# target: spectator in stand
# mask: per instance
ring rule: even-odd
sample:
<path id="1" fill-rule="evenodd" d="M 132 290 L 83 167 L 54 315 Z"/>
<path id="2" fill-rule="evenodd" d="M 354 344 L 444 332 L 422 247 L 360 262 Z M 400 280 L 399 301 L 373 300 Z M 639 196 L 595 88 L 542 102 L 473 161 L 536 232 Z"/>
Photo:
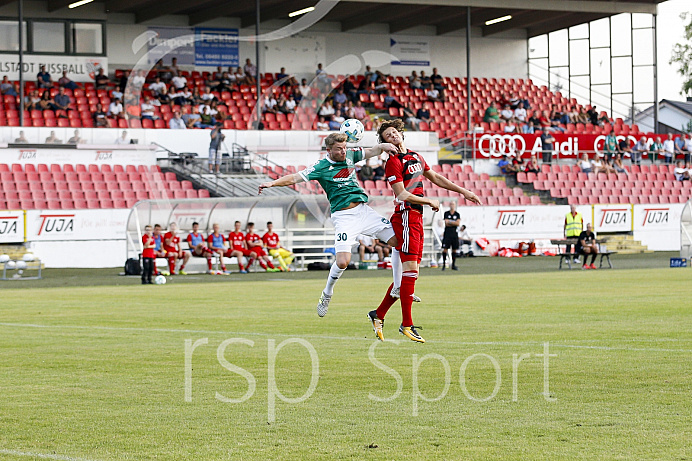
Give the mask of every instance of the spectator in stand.
<path id="1" fill-rule="evenodd" d="M 153 69 L 159 77 L 163 80 L 167 81 L 171 78 L 170 69 L 164 64 L 163 59 L 159 59 L 154 66 Z"/>
<path id="2" fill-rule="evenodd" d="M 131 78 L 131 83 L 136 91 L 140 91 L 144 86 L 146 82 L 146 75 L 145 71 L 141 70 L 139 70 L 134 77 Z"/>
<path id="3" fill-rule="evenodd" d="M 514 110 L 513 116 L 517 123 L 523 124 L 527 123 L 527 112 L 524 106 L 523 102 L 519 102 Z"/>
<path id="4" fill-rule="evenodd" d="M 428 103 L 426 102 L 422 107 L 418 109 L 415 116 L 409 116 L 406 120 L 412 127 L 416 131 L 420 130 L 420 123 L 423 122 L 429 123 L 430 119 L 430 113 L 427 107 Z"/>
<path id="5" fill-rule="evenodd" d="M 293 253 L 280 245 L 279 240 L 279 236 L 273 230 L 273 222 L 267 222 L 267 232 L 262 236 L 262 240 L 270 256 L 278 259 L 281 271 L 290 271 L 289 265 L 291 264 L 294 258 Z"/>
<path id="6" fill-rule="evenodd" d="M 193 257 L 202 257 L 206 258 L 209 273 L 212 274 L 212 260 L 213 252 L 206 246 L 204 235 L 199 230 L 199 222 L 193 222 L 192 226 L 192 230 L 188 235 L 186 239 L 190 252 Z"/>
<path id="7" fill-rule="evenodd" d="M 432 82 L 430 77 L 425 75 L 425 71 L 421 71 L 420 76 L 421 89 L 427 89 L 431 87 L 432 86 Z"/>
<path id="8" fill-rule="evenodd" d="M 525 134 L 533 134 L 536 130 L 536 124 L 534 123 L 534 119 L 533 117 L 529 119 L 528 123 L 521 125 L 521 132 Z"/>
<path id="9" fill-rule="evenodd" d="M 77 89 L 81 87 L 76 83 L 67 77 L 67 71 L 63 71 L 62 76 L 58 81 L 59 86 L 62 87 L 73 90 Z"/>
<path id="10" fill-rule="evenodd" d="M 692 154 L 692 140 L 689 133 L 685 133 L 684 136 L 684 148 L 682 149 L 684 158 L 685 165 L 686 164 L 687 166 L 690 162 Z"/>
<path id="11" fill-rule="evenodd" d="M 151 102 L 151 98 L 149 96 L 145 96 L 143 101 L 140 106 L 141 112 L 141 119 L 155 120 L 159 118 L 155 114 L 154 110 L 154 106 Z"/>
<path id="12" fill-rule="evenodd" d="M 171 82 L 175 88 L 179 90 L 185 88 L 187 85 L 187 78 L 181 75 L 175 75 L 171 80 Z"/>
<path id="13" fill-rule="evenodd" d="M 192 94 L 187 87 L 180 88 L 175 95 L 170 95 L 173 99 L 175 104 L 184 105 L 191 105 L 193 102 Z"/>
<path id="14" fill-rule="evenodd" d="M 332 116 L 332 120 L 340 124 L 344 122 L 345 120 L 344 108 L 342 107 L 341 103 L 336 103 L 334 110 L 335 110 L 335 114 Z"/>
<path id="15" fill-rule="evenodd" d="M 689 181 L 692 177 L 688 164 L 684 164 L 682 160 L 678 160 L 676 163 L 676 167 L 673 172 L 676 180 L 679 181 Z"/>
<path id="16" fill-rule="evenodd" d="M 444 97 L 437 88 L 433 87 L 427 90 L 426 94 L 428 101 L 435 102 L 443 102 L 445 101 Z"/>
<path id="17" fill-rule="evenodd" d="M 417 74 L 417 73 L 414 69 L 408 79 L 409 87 L 412 89 L 418 89 L 422 88 L 421 81 Z"/>
<path id="18" fill-rule="evenodd" d="M 373 171 L 374 175 L 374 180 L 383 180 L 385 175 L 385 170 L 383 162 L 381 158 L 378 157 L 373 159 L 376 163 L 375 167 Z"/>
<path id="19" fill-rule="evenodd" d="M 291 93 L 287 99 L 284 94 L 281 94 L 278 103 L 278 110 L 283 113 L 286 114 L 294 113 L 295 111 L 296 103 L 294 98 Z"/>
<path id="20" fill-rule="evenodd" d="M 606 137 L 604 141 L 604 150 L 605 158 L 609 160 L 613 158 L 618 152 L 618 145 L 617 138 L 612 130 Z"/>
<path id="21" fill-rule="evenodd" d="M 583 152 L 581 160 L 579 162 L 579 166 L 581 170 L 582 173 L 591 173 L 593 172 L 593 168 L 591 162 L 589 161 L 588 154 Z"/>
<path id="22" fill-rule="evenodd" d="M 540 126 L 541 130 L 545 132 L 553 132 L 554 130 L 552 126 L 552 124 L 547 111 L 542 111 L 540 117 L 539 116 Z"/>
<path id="23" fill-rule="evenodd" d="M 37 110 L 56 110 L 58 109 L 56 105 L 54 100 L 50 96 L 50 91 L 45 89 L 38 104 L 35 108 Z"/>
<path id="24" fill-rule="evenodd" d="M 525 172 L 530 173 L 536 173 L 536 174 L 540 172 L 540 167 L 539 167 L 537 159 L 536 154 L 532 154 L 530 159 L 527 163 L 526 165 Z"/>
<path id="25" fill-rule="evenodd" d="M 684 155 L 685 147 L 685 141 L 684 137 L 681 135 L 674 139 L 674 154 L 673 158 L 676 159 L 680 155 Z"/>
<path id="26" fill-rule="evenodd" d="M 439 91 L 441 95 L 443 95 L 445 90 L 444 80 L 442 76 L 438 74 L 438 70 L 436 67 L 432 69 L 432 73 L 431 78 L 430 76 L 432 86 Z"/>
<path id="27" fill-rule="evenodd" d="M 349 77 L 345 79 L 341 86 L 343 88 L 344 92 L 350 101 L 354 102 L 358 99 L 357 96 L 357 89 Z"/>
<path id="28" fill-rule="evenodd" d="M 109 77 L 105 75 L 104 70 L 103 68 L 99 68 L 98 72 L 94 78 L 95 81 L 95 85 L 96 89 L 107 89 L 111 84 Z"/>
<path id="29" fill-rule="evenodd" d="M 262 113 L 271 113 L 276 114 L 278 111 L 277 105 L 277 101 L 272 93 L 266 93 L 263 98 L 262 103 Z"/>
<path id="30" fill-rule="evenodd" d="M 388 91 L 388 87 L 384 79 L 378 76 L 377 80 L 375 82 L 371 82 L 372 87 L 373 91 L 377 94 L 386 94 Z"/>
<path id="31" fill-rule="evenodd" d="M 113 93 L 118 95 L 118 97 L 122 97 L 128 84 L 129 80 L 130 72 L 129 70 L 125 70 L 122 74 L 118 83 L 117 88 L 118 89 L 117 93 Z"/>
<path id="32" fill-rule="evenodd" d="M 225 139 L 225 135 L 221 131 L 223 125 L 221 123 L 217 123 L 210 133 L 210 138 L 211 138 L 209 150 L 209 173 L 214 173 L 214 168 L 217 175 L 220 171 L 220 162 L 221 158 L 220 151 L 220 147 Z"/>
<path id="33" fill-rule="evenodd" d="M 191 93 L 190 100 L 190 104 L 199 106 L 200 104 L 204 104 L 205 101 L 202 100 L 201 95 L 199 91 L 199 87 L 194 86 L 192 91 Z"/>
<path id="34" fill-rule="evenodd" d="M 108 116 L 117 119 L 124 119 L 125 115 L 123 110 L 123 106 L 119 98 L 116 98 L 110 103 L 108 111 Z"/>
<path id="35" fill-rule="evenodd" d="M 303 98 L 308 98 L 311 92 L 311 89 L 309 85 L 308 87 L 307 81 L 304 77 L 301 81 L 300 85 L 298 86 L 298 90 L 301 94 Z"/>
<path id="36" fill-rule="evenodd" d="M 250 58 L 246 58 L 246 63 L 243 68 L 245 76 L 245 83 L 249 85 L 253 85 L 256 83 L 257 75 L 257 67 L 251 62 Z"/>
<path id="37" fill-rule="evenodd" d="M 254 223 L 248 221 L 245 238 L 248 248 L 251 252 L 256 254 L 257 261 L 266 272 L 277 272 L 281 270 L 273 266 L 272 258 L 269 257 L 264 249 L 264 243 L 258 234 L 254 233 Z M 251 257 L 248 263 L 248 268 L 252 267 L 254 260 L 251 255 Z"/>
<path id="38" fill-rule="evenodd" d="M 183 251 L 180 244 L 180 238 L 177 234 L 177 224 L 174 222 L 169 225 L 169 230 L 163 237 L 163 247 L 166 252 L 166 258 L 168 259 L 169 271 L 170 275 L 175 275 L 176 273 L 175 269 L 177 260 L 183 260 L 178 273 L 181 275 L 187 275 L 184 269 L 191 256 L 190 251 Z"/>
<path id="39" fill-rule="evenodd" d="M 333 97 L 333 101 L 335 104 L 338 103 L 343 105 L 344 104 L 348 101 L 348 98 L 344 91 L 343 87 L 340 87 L 337 91 L 337 92 Z"/>
<path id="40" fill-rule="evenodd" d="M 54 105 L 57 110 L 62 110 L 67 111 L 72 110 L 70 97 L 65 93 L 65 88 L 60 86 L 58 94 L 54 98 Z"/>
<path id="41" fill-rule="evenodd" d="M 508 159 L 507 155 L 503 154 L 500 161 L 499 161 L 497 166 L 498 166 L 500 170 L 503 175 L 507 175 L 510 174 L 512 166 L 509 160 Z"/>
<path id="42" fill-rule="evenodd" d="M 663 144 L 660 137 L 656 137 L 655 142 L 651 144 L 649 152 L 650 160 L 651 158 L 652 163 L 656 163 L 657 159 L 660 157 L 664 157 L 664 149 Z"/>
<path id="43" fill-rule="evenodd" d="M 382 125 L 383 121 L 382 119 L 375 115 L 373 118 L 372 123 L 373 121 L 372 131 L 374 131 L 376 132 L 378 128 Z"/>
<path id="44" fill-rule="evenodd" d="M 83 141 L 80 136 L 79 130 L 74 130 L 74 135 L 70 138 L 69 139 L 67 143 L 68 144 L 74 145 L 83 143 Z"/>
<path id="45" fill-rule="evenodd" d="M 635 145 L 632 151 L 632 164 L 637 165 L 641 165 L 642 156 L 648 152 L 649 148 L 646 137 L 643 135 Z"/>
<path id="46" fill-rule="evenodd" d="M 202 102 L 206 102 L 206 101 L 210 102 L 218 100 L 217 99 L 211 91 L 211 89 L 209 86 L 205 86 L 204 92 L 200 95 L 200 98 Z"/>
<path id="47" fill-rule="evenodd" d="M 575 123 L 584 124 L 589 123 L 589 116 L 586 111 L 586 109 L 582 106 L 581 106 L 577 115 L 577 116 L 572 118 L 573 122 Z"/>
<path id="48" fill-rule="evenodd" d="M 516 125 L 514 119 L 512 118 L 505 124 L 504 129 L 503 128 L 504 133 L 520 133 L 519 127 Z"/>
<path id="49" fill-rule="evenodd" d="M 595 265 L 595 260 L 598 254 L 598 246 L 596 242 L 595 235 L 593 232 L 591 223 L 586 225 L 586 230 L 579 234 L 575 252 L 578 254 L 584 255 L 584 263 L 581 269 L 597 269 Z M 591 255 L 591 265 L 587 264 L 588 255 Z"/>
<path id="50" fill-rule="evenodd" d="M 17 97 L 19 94 L 19 88 L 17 84 L 11 84 L 9 88 L 5 90 L 4 95 Z"/>
<path id="51" fill-rule="evenodd" d="M 319 114 L 320 115 L 326 117 L 324 118 L 330 117 L 330 116 L 335 114 L 335 111 L 331 101 L 328 100 L 324 102 L 324 104 L 320 107 Z"/>
<path id="52" fill-rule="evenodd" d="M 294 76 L 286 74 L 285 67 L 281 67 L 280 72 L 277 74 L 276 79 L 279 80 L 286 79 L 282 86 L 284 86 L 288 87 L 298 85 L 298 84 Z"/>
<path id="53" fill-rule="evenodd" d="M 107 113 L 103 111 L 102 105 L 99 103 L 97 103 L 96 110 L 92 115 L 95 127 L 110 127 L 110 123 L 107 117 Z"/>
<path id="54" fill-rule="evenodd" d="M 5 75 L 0 83 L 0 94 L 6 94 L 6 93 L 9 89 L 13 87 L 13 83 L 9 81 L 8 77 L 9 76 Z"/>
<path id="55" fill-rule="evenodd" d="M 329 130 L 332 131 L 338 131 L 340 128 L 340 122 L 337 120 L 335 115 L 332 115 L 328 117 L 328 122 Z"/>
<path id="56" fill-rule="evenodd" d="M 218 275 L 228 274 L 224 261 L 224 256 L 230 256 L 229 249 L 225 246 L 226 238 L 220 231 L 220 226 L 218 223 L 214 223 L 212 227 L 213 230 L 207 238 L 207 246 L 211 256 L 208 258 L 209 274 L 214 274 L 211 264 L 211 258 L 214 254 L 218 255 L 221 268 L 221 271 L 215 273 Z"/>
<path id="57" fill-rule="evenodd" d="M 483 120 L 485 123 L 498 122 L 500 121 L 499 114 L 494 101 L 491 101 L 490 105 L 488 107 L 485 112 Z"/>
<path id="58" fill-rule="evenodd" d="M 41 98 L 38 93 L 38 90 L 34 90 L 29 94 L 25 97 L 25 108 L 27 111 L 36 110 L 40 110 L 40 104 Z"/>
<path id="59" fill-rule="evenodd" d="M 50 136 L 46 138 L 44 143 L 47 144 L 62 144 L 61 140 L 57 138 L 55 131 L 50 131 Z"/>
<path id="60" fill-rule="evenodd" d="M 171 61 L 171 65 L 167 68 L 170 74 L 170 78 L 180 75 L 180 71 L 179 67 L 177 63 L 178 62 L 177 57 L 173 57 Z"/>
<path id="61" fill-rule="evenodd" d="M 235 90 L 234 88 L 236 79 L 234 75 L 233 77 L 227 72 L 223 72 L 221 77 L 218 82 L 214 90 L 219 92 L 226 91 L 231 92 Z"/>
<path id="62" fill-rule="evenodd" d="M 621 173 L 628 174 L 628 172 L 625 168 L 622 162 L 622 158 L 619 154 L 614 157 L 612 168 L 617 173 Z"/>
<path id="63" fill-rule="evenodd" d="M 563 114 L 555 109 L 553 108 L 549 116 L 550 124 L 552 131 L 557 131 L 564 132 L 565 130 L 560 125 L 562 122 Z M 556 107 L 557 106 L 553 105 L 554 108 Z"/>
<path id="64" fill-rule="evenodd" d="M 120 137 L 116 138 L 116 139 L 113 144 L 120 145 L 125 145 L 130 144 L 130 140 L 128 136 L 127 135 L 127 131 L 123 130 Z"/>
<path id="65" fill-rule="evenodd" d="M 41 65 L 39 73 L 37 75 L 37 88 L 52 88 L 52 82 L 50 74 L 46 70 L 45 65 Z"/>
<path id="66" fill-rule="evenodd" d="M 594 173 L 614 173 L 615 171 L 611 165 L 607 160 L 603 161 L 596 155 L 592 161 L 592 169 Z"/>
<path id="67" fill-rule="evenodd" d="M 554 145 L 555 139 L 549 131 L 543 130 L 540 135 L 542 147 L 542 160 L 544 164 L 551 164 L 554 150 Z"/>
<path id="68" fill-rule="evenodd" d="M 166 105 L 170 106 L 174 105 L 172 99 L 168 93 L 168 89 L 164 86 L 161 90 L 157 97 L 158 101 L 159 101 L 160 105 Z"/>
<path id="69" fill-rule="evenodd" d="M 626 136 L 621 140 L 619 141 L 618 146 L 618 154 L 619 154 L 624 158 L 625 154 L 629 154 L 631 158 L 632 156 L 632 150 L 630 140 Z"/>
<path id="70" fill-rule="evenodd" d="M 320 114 L 318 121 L 316 125 L 316 129 L 319 131 L 329 131 L 329 124 L 326 120 L 325 116 L 321 115 Z"/>
<path id="71" fill-rule="evenodd" d="M 500 117 L 500 121 L 506 122 L 513 121 L 514 119 L 514 115 L 513 111 L 512 111 L 509 103 L 506 103 L 503 108 L 500 112 L 499 117 Z"/>
<path id="72" fill-rule="evenodd" d="M 154 96 L 159 96 L 157 95 L 161 94 L 162 90 L 166 88 L 166 84 L 162 82 L 160 77 L 157 76 L 154 82 L 149 85 L 148 89 L 153 92 Z"/>
<path id="73" fill-rule="evenodd" d="M 175 111 L 174 112 L 174 117 L 169 120 L 168 124 L 170 129 L 185 129 L 187 128 L 186 124 L 182 118 L 181 117 L 181 112 L 177 110 Z"/>
<path id="74" fill-rule="evenodd" d="M 666 141 L 663 142 L 663 147 L 664 153 L 665 163 L 668 164 L 672 163 L 674 156 L 675 158 L 675 153 L 676 147 L 675 142 L 673 139 L 673 133 L 668 133 Z"/>
<path id="75" fill-rule="evenodd" d="M 370 181 L 374 180 L 374 171 L 370 164 L 370 160 L 366 160 L 365 164 L 359 169 L 357 173 L 360 180 L 363 181 Z"/>
<path id="76" fill-rule="evenodd" d="M 235 74 L 235 79 L 236 85 L 249 84 L 248 79 L 245 73 L 239 65 L 236 69 Z"/>
<path id="77" fill-rule="evenodd" d="M 26 144 L 29 142 L 25 135 L 24 131 L 20 131 L 19 133 L 19 137 L 14 139 L 16 140 L 13 142 L 16 144 Z"/>

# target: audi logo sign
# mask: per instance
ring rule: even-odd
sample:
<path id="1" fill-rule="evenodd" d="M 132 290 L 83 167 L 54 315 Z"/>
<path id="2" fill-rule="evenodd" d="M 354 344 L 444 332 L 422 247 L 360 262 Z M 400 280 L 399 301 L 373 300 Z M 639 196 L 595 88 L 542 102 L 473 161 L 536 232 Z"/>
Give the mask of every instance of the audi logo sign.
<path id="1" fill-rule="evenodd" d="M 536 134 L 517 134 L 485 133 L 476 139 L 476 150 L 479 155 L 487 158 L 505 155 L 522 155 L 528 151 L 532 154 L 540 154 L 543 150 L 542 142 L 540 136 Z M 605 136 L 592 134 L 586 135 L 568 135 L 564 133 L 552 133 L 555 140 L 553 147 L 554 151 L 561 157 L 576 157 L 581 152 L 591 153 L 596 152 L 602 152 Z M 631 135 L 626 137 L 635 144 L 638 140 Z M 618 141 L 625 139 L 625 136 L 616 136 Z"/>

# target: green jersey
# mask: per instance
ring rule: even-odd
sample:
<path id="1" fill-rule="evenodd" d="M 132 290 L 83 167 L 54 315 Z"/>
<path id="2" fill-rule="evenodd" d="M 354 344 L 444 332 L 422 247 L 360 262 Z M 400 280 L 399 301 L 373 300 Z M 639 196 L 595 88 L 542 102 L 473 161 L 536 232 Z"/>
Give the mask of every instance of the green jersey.
<path id="1" fill-rule="evenodd" d="M 317 180 L 324 190 L 330 203 L 331 213 L 335 212 L 345 208 L 352 202 L 368 203 L 368 196 L 358 183 L 354 164 L 364 159 L 364 151 L 362 147 L 348 148 L 346 154 L 345 162 L 335 162 L 326 157 L 298 173 L 306 181 Z"/>

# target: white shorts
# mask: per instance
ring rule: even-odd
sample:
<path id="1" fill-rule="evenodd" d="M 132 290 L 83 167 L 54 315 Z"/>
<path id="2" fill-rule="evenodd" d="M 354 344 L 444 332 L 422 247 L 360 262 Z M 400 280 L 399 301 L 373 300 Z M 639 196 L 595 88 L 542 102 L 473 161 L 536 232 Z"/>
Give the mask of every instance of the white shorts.
<path id="1" fill-rule="evenodd" d="M 335 228 L 335 250 L 337 253 L 344 252 L 350 253 L 352 248 L 357 242 L 358 235 L 361 234 L 376 238 L 385 243 L 389 241 L 395 234 L 392 225 L 389 220 L 383 217 L 366 204 L 361 204 L 350 209 L 334 212 L 331 217 L 333 223 Z"/>
<path id="2" fill-rule="evenodd" d="M 220 160 L 221 154 L 218 149 L 211 149 L 210 147 L 209 152 L 209 164 L 219 165 L 220 164 Z"/>

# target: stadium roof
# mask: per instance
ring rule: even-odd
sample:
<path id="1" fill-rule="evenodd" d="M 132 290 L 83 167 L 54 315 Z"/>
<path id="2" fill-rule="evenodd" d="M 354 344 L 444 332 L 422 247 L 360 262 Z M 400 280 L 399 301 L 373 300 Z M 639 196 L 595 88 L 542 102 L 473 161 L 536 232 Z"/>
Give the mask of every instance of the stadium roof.
<path id="1" fill-rule="evenodd" d="M 341 0 L 322 20 L 339 22 L 343 32 L 374 23 L 387 23 L 391 33 L 398 33 L 419 25 L 435 26 L 437 36 L 466 28 L 466 6 L 471 6 L 471 26 L 482 28 L 484 37 L 509 30 L 524 29 L 529 37 L 539 35 L 621 13 L 655 13 L 657 5 L 665 0 L 595 1 L 591 0 L 360 0 Z M 241 18 L 241 27 L 249 27 L 255 23 L 255 0 L 167 0 L 95 0 L 103 4 L 106 13 L 134 13 L 138 23 L 151 22 L 162 16 L 172 14 L 188 16 L 189 25 L 193 26 L 221 17 Z M 318 0 L 261 0 L 261 20 L 287 19 L 291 12 L 315 5 Z M 48 12 L 56 12 L 66 7 L 76 0 L 47 0 Z M 487 26 L 484 22 L 511 14 L 513 19 Z M 0 0 L 0 6 L 14 1 Z"/>

